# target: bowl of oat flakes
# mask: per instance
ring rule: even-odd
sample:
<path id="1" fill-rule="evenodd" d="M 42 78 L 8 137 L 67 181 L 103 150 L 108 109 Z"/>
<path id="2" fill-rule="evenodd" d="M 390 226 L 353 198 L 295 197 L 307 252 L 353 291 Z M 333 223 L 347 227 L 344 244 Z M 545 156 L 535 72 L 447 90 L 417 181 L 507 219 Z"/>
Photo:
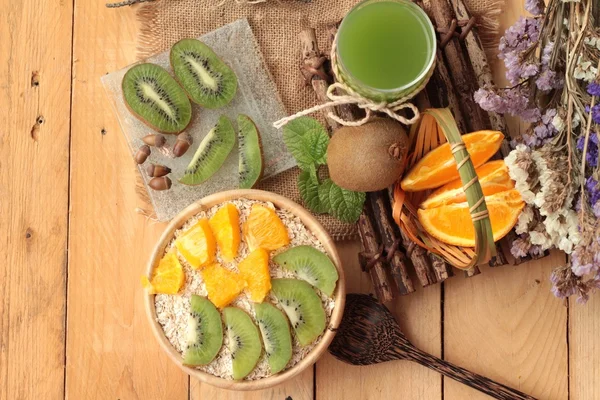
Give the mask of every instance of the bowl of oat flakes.
<path id="1" fill-rule="evenodd" d="M 159 240 L 150 258 L 142 283 L 147 289 L 144 301 L 149 321 L 158 342 L 172 360 L 191 376 L 214 386 L 236 390 L 257 390 L 277 385 L 295 376 L 317 361 L 331 343 L 342 317 L 345 299 L 345 281 L 340 259 L 332 238 L 309 212 L 289 199 L 269 192 L 254 190 L 233 190 L 209 196 L 191 205 L 173 219 Z"/>

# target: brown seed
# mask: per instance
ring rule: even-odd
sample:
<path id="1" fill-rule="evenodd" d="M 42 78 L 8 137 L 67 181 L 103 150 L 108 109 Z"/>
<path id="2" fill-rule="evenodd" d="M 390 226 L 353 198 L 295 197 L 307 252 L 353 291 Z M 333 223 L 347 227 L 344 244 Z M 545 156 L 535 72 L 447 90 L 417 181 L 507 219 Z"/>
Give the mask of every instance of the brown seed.
<path id="1" fill-rule="evenodd" d="M 163 176 L 161 177 L 155 177 L 150 180 L 148 184 L 151 188 L 158 191 L 167 190 L 171 188 L 172 182 L 169 177 Z"/>
<path id="2" fill-rule="evenodd" d="M 161 177 L 166 175 L 170 173 L 171 169 L 165 166 L 161 165 L 153 164 L 149 164 L 146 169 L 147 172 L 150 177 Z"/>
<path id="3" fill-rule="evenodd" d="M 166 138 L 163 135 L 159 134 L 150 134 L 142 138 L 143 142 L 150 146 L 156 147 L 160 147 L 164 146 L 166 142 Z"/>
<path id="4" fill-rule="evenodd" d="M 184 132 L 184 133 L 179 134 L 173 148 L 173 153 L 175 157 L 180 157 L 185 154 L 193 142 L 192 138 L 189 134 Z"/>
<path id="5" fill-rule="evenodd" d="M 134 158 L 137 164 L 143 164 L 151 153 L 150 147 L 147 145 L 142 145 L 138 150 Z"/>

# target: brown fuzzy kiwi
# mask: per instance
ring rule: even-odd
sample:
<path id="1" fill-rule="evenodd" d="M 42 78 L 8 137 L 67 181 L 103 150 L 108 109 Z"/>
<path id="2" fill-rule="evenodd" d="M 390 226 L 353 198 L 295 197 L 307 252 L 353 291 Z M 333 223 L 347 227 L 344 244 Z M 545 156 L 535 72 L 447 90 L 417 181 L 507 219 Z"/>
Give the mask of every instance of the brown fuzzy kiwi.
<path id="1" fill-rule="evenodd" d="M 405 129 L 398 123 L 390 119 L 380 118 L 358 127 L 343 127 L 336 131 L 330 141 L 327 152 L 327 162 L 331 179 L 342 188 L 353 191 L 366 192 L 381 190 L 390 186 L 402 176 L 409 146 L 408 139 Z"/>

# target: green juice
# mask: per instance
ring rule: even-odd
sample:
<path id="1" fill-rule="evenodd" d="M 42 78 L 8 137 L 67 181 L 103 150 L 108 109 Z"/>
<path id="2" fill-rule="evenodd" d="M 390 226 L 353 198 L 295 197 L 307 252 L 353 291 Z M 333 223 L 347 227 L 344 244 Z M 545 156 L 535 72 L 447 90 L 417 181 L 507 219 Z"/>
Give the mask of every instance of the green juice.
<path id="1" fill-rule="evenodd" d="M 372 98 L 391 100 L 401 97 L 420 83 L 432 66 L 435 50 L 435 39 L 433 27 L 427 16 L 419 7 L 408 1 L 400 0 L 368 0 L 358 5 L 344 18 L 338 33 L 337 54 L 341 73 L 345 82 L 359 92 Z"/>

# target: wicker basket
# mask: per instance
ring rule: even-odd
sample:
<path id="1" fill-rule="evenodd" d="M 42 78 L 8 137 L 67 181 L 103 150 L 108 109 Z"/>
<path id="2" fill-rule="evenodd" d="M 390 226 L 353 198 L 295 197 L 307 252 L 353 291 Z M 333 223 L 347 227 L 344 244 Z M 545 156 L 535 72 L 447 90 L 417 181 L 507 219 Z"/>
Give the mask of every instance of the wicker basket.
<path id="1" fill-rule="evenodd" d="M 422 117 L 419 122 L 411 127 L 409 138 L 412 150 L 408 160 L 407 171 L 426 154 L 430 151 L 443 144 L 449 142 L 470 208 L 471 217 L 475 230 L 475 248 L 471 248 L 455 246 L 444 243 L 427 233 L 421 225 L 417 217 L 417 207 L 430 192 L 404 192 L 397 182 L 394 192 L 393 216 L 400 228 L 416 243 L 420 246 L 443 257 L 449 264 L 461 269 L 469 269 L 477 265 L 488 262 L 496 253 L 491 225 L 485 199 L 469 154 L 453 117 L 449 109 L 429 109 L 422 113 Z"/>

